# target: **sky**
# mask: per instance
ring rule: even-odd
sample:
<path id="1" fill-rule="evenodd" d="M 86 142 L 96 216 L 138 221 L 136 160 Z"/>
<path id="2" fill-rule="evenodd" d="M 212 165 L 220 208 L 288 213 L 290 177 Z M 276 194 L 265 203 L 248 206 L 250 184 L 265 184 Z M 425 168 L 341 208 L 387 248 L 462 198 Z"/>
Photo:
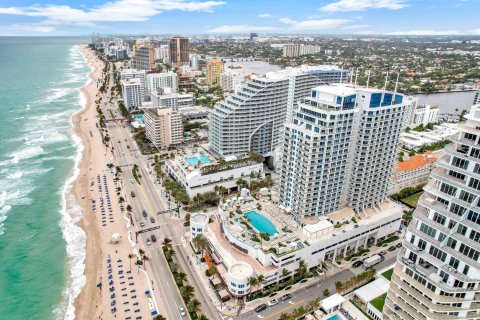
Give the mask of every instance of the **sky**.
<path id="1" fill-rule="evenodd" d="M 0 0 L 0 35 L 6 36 L 51 35 L 86 35 L 95 32 L 106 34 L 245 34 L 249 32 L 291 34 L 372 34 L 397 35 L 480 35 L 480 0 L 82 0 L 48 0 L 44 1 L 16 0 Z"/>

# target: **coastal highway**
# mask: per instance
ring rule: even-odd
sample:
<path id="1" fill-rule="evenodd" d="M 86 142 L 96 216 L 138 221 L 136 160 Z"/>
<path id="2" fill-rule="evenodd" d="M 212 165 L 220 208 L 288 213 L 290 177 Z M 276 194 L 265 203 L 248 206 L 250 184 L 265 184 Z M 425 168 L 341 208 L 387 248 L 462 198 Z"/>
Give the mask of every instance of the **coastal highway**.
<path id="1" fill-rule="evenodd" d="M 172 239 L 177 253 L 177 260 L 182 271 L 186 272 L 190 283 L 196 290 L 196 297 L 201 303 L 201 311 L 210 319 L 220 319 L 219 314 L 202 285 L 187 259 L 188 253 L 184 252 L 182 237 L 185 231 L 181 219 L 173 218 L 177 213 L 173 211 L 158 215 L 157 212 L 165 211 L 170 208 L 175 208 L 176 204 L 163 197 L 164 192 L 163 187 L 156 182 L 150 173 L 152 169 L 146 156 L 141 156 L 128 128 L 124 128 L 122 124 L 109 123 L 108 127 L 114 148 L 115 164 L 122 168 L 123 185 L 122 190 L 128 203 L 132 206 L 132 217 L 137 230 L 141 219 L 145 221 L 145 228 L 160 226 L 160 229 L 139 235 L 138 242 L 142 243 L 150 259 L 150 264 L 154 270 L 157 282 L 162 284 L 159 289 L 161 298 L 165 303 L 169 320 L 179 318 L 178 306 L 183 305 L 183 301 L 178 291 L 160 247 L 161 240 L 166 237 Z M 132 172 L 133 164 L 137 164 L 142 178 L 140 186 L 134 179 Z M 146 239 L 154 233 L 158 240 L 154 245 L 146 246 Z M 144 218 L 142 214 L 143 210 L 148 211 L 148 217 Z M 150 215 L 155 219 L 155 223 L 150 223 Z M 135 197 L 131 197 L 131 191 L 135 192 Z"/>

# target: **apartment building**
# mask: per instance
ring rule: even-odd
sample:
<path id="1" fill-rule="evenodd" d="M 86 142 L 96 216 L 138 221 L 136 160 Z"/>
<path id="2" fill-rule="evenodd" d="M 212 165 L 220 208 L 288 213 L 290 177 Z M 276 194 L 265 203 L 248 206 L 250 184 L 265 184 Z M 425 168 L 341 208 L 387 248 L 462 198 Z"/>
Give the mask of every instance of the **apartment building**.
<path id="1" fill-rule="evenodd" d="M 438 113 L 439 111 L 438 106 L 434 105 L 418 105 L 414 110 L 409 126 L 412 128 L 420 125 L 424 125 L 424 126 L 430 123 L 434 123 L 438 122 Z"/>
<path id="2" fill-rule="evenodd" d="M 389 194 L 396 193 L 407 187 L 413 187 L 427 183 L 431 172 L 435 166 L 435 163 L 438 159 L 429 152 L 422 154 L 417 154 L 411 157 L 407 160 L 397 162 L 396 167 L 392 175 L 391 182 L 389 189 Z"/>
<path id="3" fill-rule="evenodd" d="M 308 95 L 312 88 L 322 84 L 339 83 L 348 79 L 349 70 L 340 70 L 335 66 L 302 66 L 297 68 L 289 68 L 274 72 L 270 72 L 263 76 L 254 75 L 239 87 L 237 91 L 218 104 L 210 114 L 209 134 L 210 150 L 218 155 L 223 156 L 233 155 L 242 156 L 252 151 L 267 156 L 272 155 L 280 143 L 285 122 L 290 116 L 294 103 Z"/>
<path id="4" fill-rule="evenodd" d="M 154 52 L 154 56 L 155 60 L 160 60 L 164 63 L 169 63 L 170 54 L 169 53 L 169 46 L 167 45 L 161 45 L 157 47 L 155 47 Z"/>
<path id="5" fill-rule="evenodd" d="M 153 108 L 149 109 L 146 109 L 144 115 L 144 119 L 146 131 L 146 136 L 158 149 L 167 149 L 173 145 L 180 144 L 183 140 L 183 128 L 182 117 L 179 113 L 175 112 L 168 108 Z"/>
<path id="6" fill-rule="evenodd" d="M 147 92 L 148 97 L 152 92 L 157 91 L 162 88 L 169 88 L 173 92 L 178 92 L 178 75 L 170 70 L 169 72 L 157 73 L 150 73 L 146 76 Z"/>
<path id="7" fill-rule="evenodd" d="M 460 134 L 444 150 L 447 155 L 438 161 L 415 211 L 411 222 L 406 231 L 403 247 L 399 253 L 383 313 L 383 319 L 405 319 L 409 320 L 426 319 L 480 319 L 480 249 L 480 111 L 480 105 L 474 105 L 466 116 L 466 123 L 459 126 Z"/>
<path id="8" fill-rule="evenodd" d="M 207 85 L 211 87 L 218 86 L 220 85 L 220 81 L 221 75 L 224 70 L 224 62 L 222 61 L 216 60 L 212 60 L 207 63 Z"/>
<path id="9" fill-rule="evenodd" d="M 221 89 L 225 92 L 232 92 L 245 80 L 245 76 L 247 75 L 245 71 L 241 69 L 228 69 L 221 73 L 220 78 L 220 85 Z"/>
<path id="10" fill-rule="evenodd" d="M 321 52 L 321 47 L 319 46 L 314 45 L 296 44 L 287 44 L 283 46 L 283 57 L 296 57 L 304 55 L 315 54 Z"/>
<path id="11" fill-rule="evenodd" d="M 195 98 L 193 94 L 189 93 L 182 94 L 175 92 L 171 92 L 171 89 L 166 88 L 151 92 L 151 96 L 152 106 L 155 108 L 170 108 L 174 111 L 179 111 L 179 108 L 186 107 L 190 107 L 195 105 Z"/>
<path id="12" fill-rule="evenodd" d="M 121 80 L 122 96 L 126 109 L 130 110 L 133 108 L 138 108 L 142 107 L 142 104 L 144 100 L 143 96 L 144 92 L 141 80 L 142 79 L 135 78 L 131 79 Z"/>
<path id="13" fill-rule="evenodd" d="M 130 69 L 124 69 L 120 71 L 120 80 L 138 79 L 140 80 L 141 88 L 141 94 L 144 102 L 146 100 L 146 96 L 149 94 L 147 89 L 146 78 L 146 71 L 144 70 Z"/>
<path id="14" fill-rule="evenodd" d="M 399 134 L 409 99 L 400 94 L 374 89 L 342 85 L 320 86 L 312 90 L 309 97 L 300 102 L 293 113 L 292 119 L 287 121 L 284 136 L 281 167 L 280 198 L 281 203 L 290 210 L 295 219 L 299 221 L 306 216 L 321 216 L 341 209 L 347 206 L 358 212 L 377 207 L 386 199 L 389 181 L 395 161 Z"/>

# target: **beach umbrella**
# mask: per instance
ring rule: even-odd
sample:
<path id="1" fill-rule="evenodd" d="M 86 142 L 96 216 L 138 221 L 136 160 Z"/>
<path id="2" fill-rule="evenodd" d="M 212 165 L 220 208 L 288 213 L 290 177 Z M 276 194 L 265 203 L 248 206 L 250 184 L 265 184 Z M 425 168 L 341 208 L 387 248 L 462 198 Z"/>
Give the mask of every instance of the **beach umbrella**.
<path id="1" fill-rule="evenodd" d="M 149 289 L 148 291 L 147 289 L 145 292 L 146 295 L 149 295 L 150 293 Z"/>

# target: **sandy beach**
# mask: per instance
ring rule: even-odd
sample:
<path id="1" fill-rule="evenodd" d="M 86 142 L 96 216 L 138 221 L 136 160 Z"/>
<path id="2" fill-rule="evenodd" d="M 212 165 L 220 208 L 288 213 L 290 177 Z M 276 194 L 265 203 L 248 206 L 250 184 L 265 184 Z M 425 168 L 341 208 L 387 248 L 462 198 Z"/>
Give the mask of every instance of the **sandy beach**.
<path id="1" fill-rule="evenodd" d="M 74 116 L 73 121 L 75 131 L 82 140 L 85 148 L 80 166 L 80 173 L 73 187 L 76 198 L 82 209 L 83 218 L 78 224 L 86 233 L 86 249 L 85 270 L 86 282 L 75 302 L 75 311 L 76 319 L 112 319 L 117 318 L 124 319 L 129 316 L 133 319 L 139 316 L 148 317 L 153 308 L 151 300 L 144 293 L 149 287 L 143 272 L 139 272 L 129 256 L 133 249 L 132 245 L 128 240 L 127 222 L 118 202 L 117 189 L 121 184 L 117 184 L 111 171 L 106 165 L 114 162 L 109 147 L 104 145 L 101 138 L 100 130 L 97 126 L 98 120 L 95 101 L 97 97 L 97 79 L 101 78 L 103 63 L 87 46 L 81 46 L 82 52 L 94 70 L 88 75 L 92 80 L 87 86 L 81 89 L 86 97 L 86 107 Z M 114 233 L 118 233 L 123 237 L 119 243 L 113 245 L 110 241 Z"/>

